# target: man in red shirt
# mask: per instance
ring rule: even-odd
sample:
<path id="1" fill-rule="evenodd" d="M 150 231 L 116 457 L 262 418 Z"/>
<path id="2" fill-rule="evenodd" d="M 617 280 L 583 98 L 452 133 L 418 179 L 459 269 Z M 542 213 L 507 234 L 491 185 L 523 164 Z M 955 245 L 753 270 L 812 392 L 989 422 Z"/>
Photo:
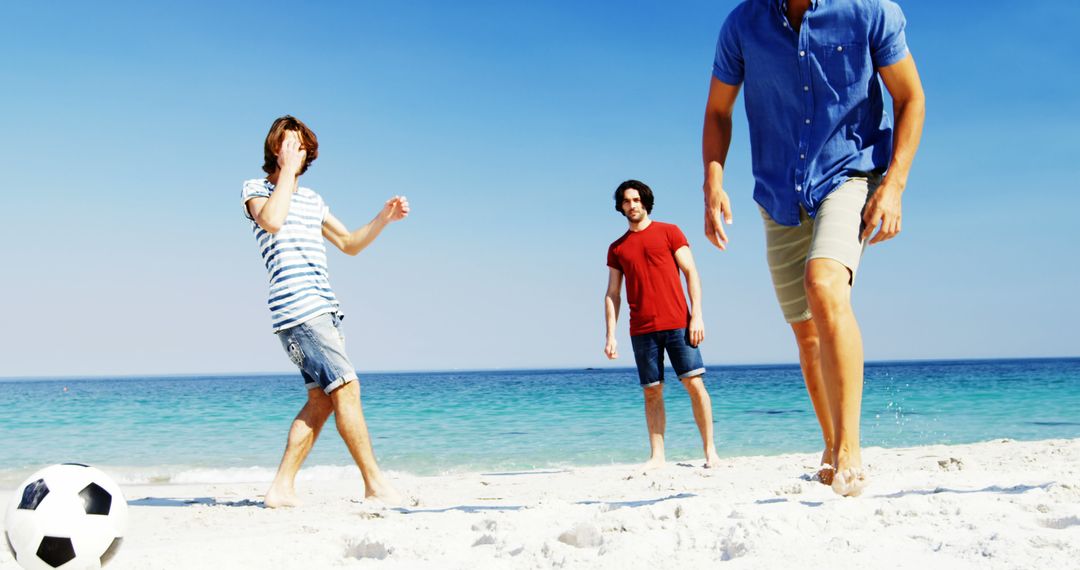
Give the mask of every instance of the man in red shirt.
<path id="1" fill-rule="evenodd" d="M 718 460 L 713 439 L 711 400 L 702 380 L 705 370 L 698 346 L 705 339 L 701 308 L 701 285 L 686 237 L 676 225 L 653 221 L 649 218 L 654 202 L 652 190 L 639 180 L 628 180 L 620 185 L 614 194 L 615 208 L 628 219 L 629 230 L 608 248 L 609 281 L 605 298 L 607 338 L 604 353 L 610 360 L 618 357 L 615 333 L 621 299 L 620 295 L 624 274 L 630 313 L 630 334 L 641 385 L 644 391 L 645 411 L 652 454 L 644 466 L 646 470 L 661 467 L 665 464 L 664 442 L 665 414 L 663 399 L 664 355 L 665 349 L 675 371 L 690 395 L 694 417 L 702 438 L 706 468 L 717 466 Z M 691 302 L 689 311 L 679 275 L 680 270 L 685 274 Z"/>

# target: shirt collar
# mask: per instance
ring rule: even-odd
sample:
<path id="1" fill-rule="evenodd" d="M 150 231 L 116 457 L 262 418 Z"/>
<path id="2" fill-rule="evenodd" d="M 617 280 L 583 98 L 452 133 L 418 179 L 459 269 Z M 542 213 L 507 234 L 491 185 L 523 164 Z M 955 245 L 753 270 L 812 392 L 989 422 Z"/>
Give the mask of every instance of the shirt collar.
<path id="1" fill-rule="evenodd" d="M 774 5 L 776 5 L 781 12 L 785 14 L 787 5 L 787 0 L 775 0 Z M 820 0 L 811 0 L 810 10 L 816 9 L 818 5 Z"/>

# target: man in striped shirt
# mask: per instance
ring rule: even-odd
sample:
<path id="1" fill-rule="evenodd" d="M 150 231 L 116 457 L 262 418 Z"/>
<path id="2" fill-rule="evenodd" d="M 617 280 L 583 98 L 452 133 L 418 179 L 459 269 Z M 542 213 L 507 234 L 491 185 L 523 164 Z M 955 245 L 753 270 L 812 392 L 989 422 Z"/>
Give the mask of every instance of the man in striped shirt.
<path id="1" fill-rule="evenodd" d="M 300 120 L 288 115 L 275 120 L 264 143 L 264 170 L 268 177 L 244 182 L 242 201 L 270 278 L 268 302 L 274 330 L 291 360 L 299 367 L 307 389 L 308 400 L 292 423 L 284 454 L 274 480 L 265 497 L 265 505 L 272 508 L 299 504 L 294 487 L 295 476 L 330 414 L 334 413 L 338 431 L 363 475 L 366 497 L 396 504 L 401 498 L 383 477 L 377 465 L 361 407 L 358 377 L 344 349 L 343 316 L 329 282 L 324 237 L 346 254 L 355 255 L 369 245 L 389 223 L 406 217 L 410 208 L 405 196 L 393 196 L 370 223 L 352 232 L 332 214 L 319 194 L 298 184 L 299 178 L 317 157 L 318 143 L 314 133 Z"/>

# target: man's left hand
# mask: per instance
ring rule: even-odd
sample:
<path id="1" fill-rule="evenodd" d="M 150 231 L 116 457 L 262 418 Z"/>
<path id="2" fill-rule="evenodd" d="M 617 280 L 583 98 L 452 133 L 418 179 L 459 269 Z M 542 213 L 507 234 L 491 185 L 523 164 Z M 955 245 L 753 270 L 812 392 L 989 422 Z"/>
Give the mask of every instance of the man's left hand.
<path id="1" fill-rule="evenodd" d="M 901 188 L 886 181 L 877 189 L 868 201 L 863 211 L 864 228 L 861 238 L 864 241 L 869 238 L 876 228 L 881 227 L 868 243 L 875 244 L 892 238 L 901 232 Z"/>
<path id="2" fill-rule="evenodd" d="M 690 320 L 689 329 L 689 340 L 691 346 L 696 347 L 703 341 L 705 337 L 704 326 L 701 317 L 694 317 L 692 316 Z"/>

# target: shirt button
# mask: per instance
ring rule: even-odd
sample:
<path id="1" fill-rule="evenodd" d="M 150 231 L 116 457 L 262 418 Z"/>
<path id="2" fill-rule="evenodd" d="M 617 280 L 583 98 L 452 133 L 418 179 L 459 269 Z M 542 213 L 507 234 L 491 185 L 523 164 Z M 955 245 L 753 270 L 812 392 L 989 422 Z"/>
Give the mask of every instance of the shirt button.
<path id="1" fill-rule="evenodd" d="M 809 125 L 811 122 L 811 120 L 809 119 L 805 119 L 805 124 Z"/>
<path id="2" fill-rule="evenodd" d="M 805 91 L 809 91 L 809 86 L 805 85 L 804 84 L 803 90 Z"/>
<path id="3" fill-rule="evenodd" d="M 804 159 L 804 161 L 806 157 L 805 154 L 800 154 L 800 159 Z"/>
<path id="4" fill-rule="evenodd" d="M 799 55 L 800 57 L 804 57 L 805 56 L 805 52 L 804 50 L 800 50 Z"/>
<path id="5" fill-rule="evenodd" d="M 802 186 L 801 185 L 797 185 L 796 188 L 796 192 L 798 192 L 802 190 Z"/>
<path id="6" fill-rule="evenodd" d="M 837 46 L 837 51 L 843 51 L 843 46 Z"/>

